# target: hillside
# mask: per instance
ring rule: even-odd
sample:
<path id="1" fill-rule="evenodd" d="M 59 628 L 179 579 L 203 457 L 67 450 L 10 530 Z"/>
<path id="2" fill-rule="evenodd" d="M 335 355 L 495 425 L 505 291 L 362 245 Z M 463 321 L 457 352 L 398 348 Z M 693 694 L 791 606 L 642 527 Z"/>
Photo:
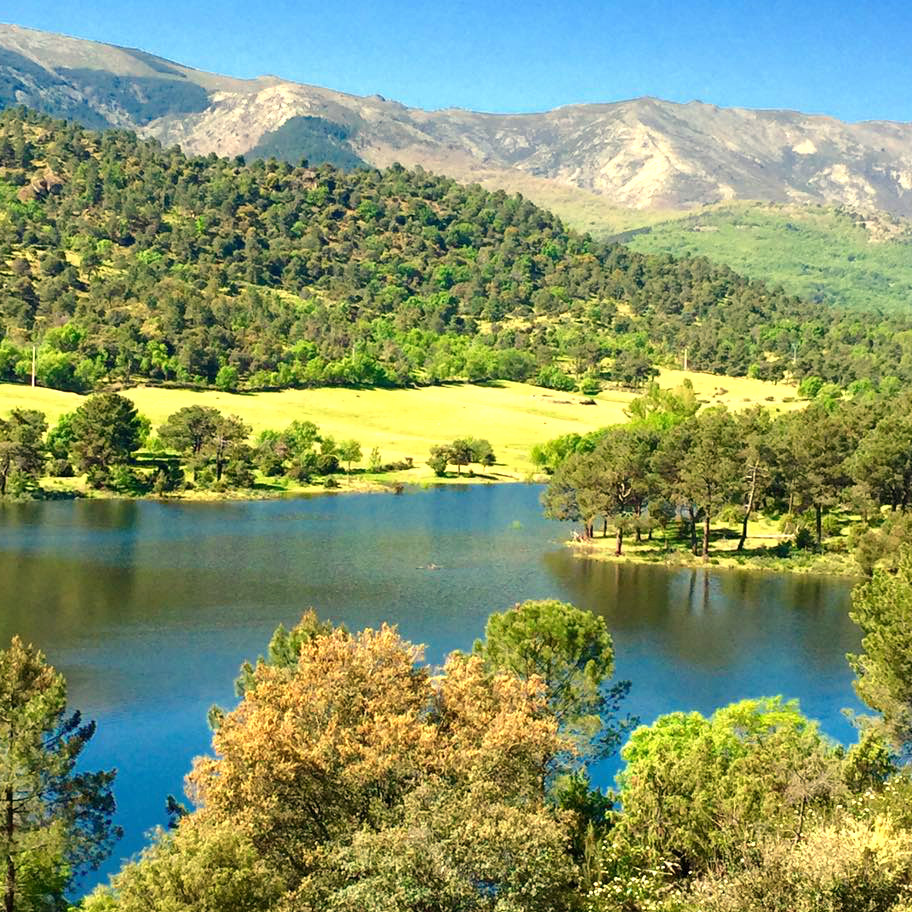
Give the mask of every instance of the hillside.
<path id="1" fill-rule="evenodd" d="M 891 375 L 912 381 L 912 340 L 902 317 L 866 319 L 787 296 L 706 261 L 644 255 L 567 230 L 558 218 L 523 199 L 396 166 L 382 171 L 296 168 L 274 161 L 246 164 L 213 156 L 192 159 L 126 132 L 95 133 L 19 110 L 0 113 L 0 332 L 0 379 L 29 377 L 31 345 L 38 345 L 37 373 L 41 385 L 78 390 L 139 379 L 254 389 L 328 385 L 403 386 L 452 380 L 534 380 L 553 388 L 643 382 L 654 363 L 675 365 L 687 354 L 690 369 L 771 379 L 816 374 L 841 385 Z"/>
<path id="2" fill-rule="evenodd" d="M 863 309 L 877 307 L 908 313 L 912 310 L 912 223 L 887 216 L 826 207 L 748 202 L 724 204 L 657 220 L 654 224 L 629 229 L 617 220 L 601 229 L 642 252 L 671 254 L 685 257 L 702 256 L 731 267 L 738 272 L 782 287 L 789 293 L 814 301 Z"/>
<path id="3" fill-rule="evenodd" d="M 822 203 L 912 216 L 912 125 L 883 122 L 850 123 L 792 111 L 726 109 L 698 102 L 681 105 L 650 98 L 595 105 L 571 105 L 539 114 L 500 115 L 458 110 L 423 111 L 375 96 L 359 97 L 268 76 L 248 81 L 205 73 L 138 51 L 6 25 L 0 26 L 0 107 L 22 104 L 93 127 L 127 127 L 193 154 L 245 155 L 265 143 L 296 164 L 304 156 L 316 162 L 325 160 L 327 132 L 333 139 L 330 161 L 361 159 L 372 166 L 415 165 L 494 188 L 521 192 L 537 202 L 569 214 L 601 205 L 639 209 L 684 209 L 736 199 Z M 320 119 L 320 129 L 302 129 L 301 118 Z M 291 121 L 291 127 L 275 142 L 275 134 Z"/>

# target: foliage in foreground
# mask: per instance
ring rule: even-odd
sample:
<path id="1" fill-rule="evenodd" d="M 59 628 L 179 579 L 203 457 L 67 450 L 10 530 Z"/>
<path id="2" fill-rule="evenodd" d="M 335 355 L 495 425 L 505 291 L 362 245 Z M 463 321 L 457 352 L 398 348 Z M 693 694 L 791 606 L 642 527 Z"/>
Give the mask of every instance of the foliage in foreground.
<path id="1" fill-rule="evenodd" d="M 115 806 L 112 794 L 114 771 L 87 772 L 79 766 L 81 755 L 96 731 L 94 723 L 83 723 L 79 713 L 67 714 L 66 685 L 62 675 L 49 666 L 42 654 L 16 637 L 8 649 L 0 651 L 0 854 L 3 859 L 3 891 L 5 912 L 37 912 L 62 908 L 66 892 L 83 872 L 93 869 L 108 856 L 120 830 L 111 824 Z"/>
<path id="2" fill-rule="evenodd" d="M 88 900 L 87 910 L 220 908 L 248 877 L 260 892 L 245 895 L 241 908 L 368 910 L 474 909 L 555 910 L 571 908 L 576 871 L 568 850 L 569 813 L 547 805 L 541 779 L 551 757 L 568 748 L 547 708 L 540 682 L 486 672 L 479 658 L 453 655 L 436 677 L 419 662 L 420 650 L 403 641 L 393 629 L 386 627 L 353 635 L 339 629 L 301 637 L 297 661 L 262 662 L 247 670 L 240 707 L 219 717 L 213 740 L 214 756 L 197 760 L 188 782 L 198 809 L 182 821 L 173 835 L 162 835 L 144 859 L 125 868 L 111 886 Z M 201 851 L 211 838 L 225 851 Z"/>
<path id="3" fill-rule="evenodd" d="M 611 729 L 613 707 L 605 701 L 615 656 L 603 621 L 560 602 L 526 602 L 492 618 L 472 657 L 455 653 L 434 673 L 420 662 L 420 652 L 387 627 L 354 635 L 307 614 L 294 630 L 277 629 L 266 656 L 242 669 L 237 710 L 213 713 L 215 755 L 197 760 L 188 787 L 197 807 L 85 902 L 86 912 L 207 912 L 230 908 L 250 912 L 338 910 L 380 912 L 547 912 L 907 912 L 912 892 L 912 782 L 873 727 L 849 751 L 825 738 L 795 703 L 776 698 L 742 701 L 712 714 L 673 713 L 635 731 L 623 751 L 617 799 L 588 789 L 584 779 L 549 774 L 599 756 L 591 733 Z M 903 580 L 897 597 L 912 600 L 912 580 Z"/>
<path id="4" fill-rule="evenodd" d="M 912 554 L 900 554 L 898 574 L 880 570 L 855 595 L 853 614 L 865 632 L 862 656 L 853 658 L 861 695 L 883 718 L 864 724 L 858 743 L 848 749 L 827 740 L 794 703 L 775 698 L 744 700 L 711 714 L 673 713 L 635 730 L 623 750 L 617 797 L 588 788 L 585 770 L 615 722 L 610 683 L 615 655 L 603 621 L 562 602 L 526 602 L 492 618 L 473 655 L 453 654 L 436 670 L 391 627 L 351 634 L 308 613 L 295 629 L 277 629 L 265 658 L 242 666 L 236 710 L 212 712 L 213 755 L 197 759 L 187 785 L 195 807 L 82 904 L 86 912 L 323 912 L 762 912 L 908 912 L 912 898 L 912 776 L 896 764 L 908 747 L 907 715 L 912 676 L 904 646 L 912 597 Z M 110 845 L 110 774 L 75 774 L 73 764 L 92 729 L 63 717 L 63 679 L 17 640 L 0 657 L 0 715 L 6 727 L 0 745 L 0 771 L 16 776 L 0 793 L 14 799 L 14 844 L 4 844 L 15 864 L 12 912 L 55 910 L 76 868 L 104 857 Z"/>

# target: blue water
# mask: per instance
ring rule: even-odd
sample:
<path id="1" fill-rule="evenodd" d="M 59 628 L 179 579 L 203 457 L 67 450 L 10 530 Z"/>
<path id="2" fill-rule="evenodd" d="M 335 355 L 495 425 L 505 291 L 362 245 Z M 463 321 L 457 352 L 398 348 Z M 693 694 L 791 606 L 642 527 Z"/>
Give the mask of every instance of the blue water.
<path id="1" fill-rule="evenodd" d="M 17 633 L 41 647 L 69 680 L 71 704 L 98 721 L 98 732 L 88 752 L 89 764 L 118 768 L 116 795 L 125 836 L 103 874 L 140 849 L 147 829 L 163 821 L 166 794 L 179 794 L 193 756 L 208 750 L 207 708 L 233 704 L 233 682 L 242 661 L 261 653 L 277 623 L 293 624 L 306 607 L 353 629 L 395 621 L 406 638 L 426 644 L 428 661 L 439 663 L 452 648 L 466 649 L 482 634 L 487 615 L 525 599 L 557 597 L 604 615 L 615 640 L 618 676 L 634 682 L 626 708 L 647 723 L 662 713 L 683 708 L 707 712 L 742 697 L 779 694 L 800 699 L 803 709 L 836 739 L 851 740 L 853 733 L 841 710 L 858 707 L 844 655 L 859 648 L 858 632 L 847 617 L 850 583 L 837 579 L 727 571 L 680 570 L 580 560 L 562 544 L 570 530 L 541 516 L 537 486 L 494 485 L 390 494 L 328 496 L 310 499 L 208 504 L 102 501 L 51 502 L 0 506 L 0 643 Z M 609 785 L 614 766 L 608 762 L 598 774 Z"/>

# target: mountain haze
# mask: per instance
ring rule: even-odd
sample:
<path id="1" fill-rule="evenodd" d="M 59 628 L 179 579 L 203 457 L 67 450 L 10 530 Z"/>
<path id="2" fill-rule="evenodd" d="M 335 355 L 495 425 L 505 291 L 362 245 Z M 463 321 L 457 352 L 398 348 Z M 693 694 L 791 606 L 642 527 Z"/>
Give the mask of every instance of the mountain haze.
<path id="1" fill-rule="evenodd" d="M 912 125 L 888 122 L 845 123 L 833 118 L 790 111 L 727 109 L 699 102 L 679 104 L 648 98 L 605 104 L 572 105 L 539 114 L 487 114 L 456 109 L 424 111 L 376 96 L 361 97 L 268 76 L 245 80 L 205 73 L 139 51 L 2 24 L 0 28 L 0 106 L 25 105 L 93 127 L 123 126 L 195 154 L 247 155 L 258 148 L 281 148 L 286 157 L 324 157 L 329 136 L 332 156 L 382 167 L 398 162 L 524 193 L 538 202 L 583 206 L 593 202 L 635 209 L 685 209 L 737 199 L 839 205 L 862 211 L 879 210 L 912 217 Z M 298 129 L 280 131 L 295 118 Z M 300 129 L 302 123 L 318 125 L 319 129 Z"/>

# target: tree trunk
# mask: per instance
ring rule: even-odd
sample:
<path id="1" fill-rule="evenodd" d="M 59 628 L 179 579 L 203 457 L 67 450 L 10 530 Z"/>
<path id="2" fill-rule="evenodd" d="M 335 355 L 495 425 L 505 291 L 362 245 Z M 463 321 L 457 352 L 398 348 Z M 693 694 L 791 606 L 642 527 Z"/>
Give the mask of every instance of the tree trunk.
<path id="1" fill-rule="evenodd" d="M 615 555 L 620 557 L 622 553 L 623 535 L 623 530 L 621 525 L 619 524 L 617 528 L 616 539 L 616 546 Z"/>
<path id="2" fill-rule="evenodd" d="M 745 509 L 745 514 L 743 519 L 741 536 L 736 550 L 739 552 L 743 551 L 747 535 L 749 519 L 753 510 L 757 484 L 757 469 L 754 467 L 751 474 L 751 484 L 747 503 Z"/>
<path id="3" fill-rule="evenodd" d="M 691 545 L 691 551 L 695 556 L 697 553 L 696 522 L 696 515 L 692 505 L 688 507 L 690 519 L 689 526 Z"/>
<path id="4" fill-rule="evenodd" d="M 642 540 L 640 524 L 641 510 L 641 505 L 637 504 L 635 511 L 635 518 L 636 522 L 635 533 L 636 542 L 640 544 Z"/>
<path id="5" fill-rule="evenodd" d="M 6 811 L 5 830 L 8 851 L 5 892 L 5 912 L 15 912 L 16 868 L 13 853 L 13 841 L 15 833 L 14 818 L 14 798 L 12 785 L 6 787 L 5 798 Z"/>
<path id="6" fill-rule="evenodd" d="M 707 560 L 709 556 L 710 524 L 710 514 L 708 510 L 705 511 L 702 547 L 702 556 L 703 560 Z"/>
<path id="7" fill-rule="evenodd" d="M 603 521 L 603 538 L 607 537 L 608 521 L 607 517 L 605 517 Z"/>
<path id="8" fill-rule="evenodd" d="M 822 507 L 819 503 L 815 504 L 816 522 L 816 535 L 818 548 L 820 548 L 822 544 Z"/>

